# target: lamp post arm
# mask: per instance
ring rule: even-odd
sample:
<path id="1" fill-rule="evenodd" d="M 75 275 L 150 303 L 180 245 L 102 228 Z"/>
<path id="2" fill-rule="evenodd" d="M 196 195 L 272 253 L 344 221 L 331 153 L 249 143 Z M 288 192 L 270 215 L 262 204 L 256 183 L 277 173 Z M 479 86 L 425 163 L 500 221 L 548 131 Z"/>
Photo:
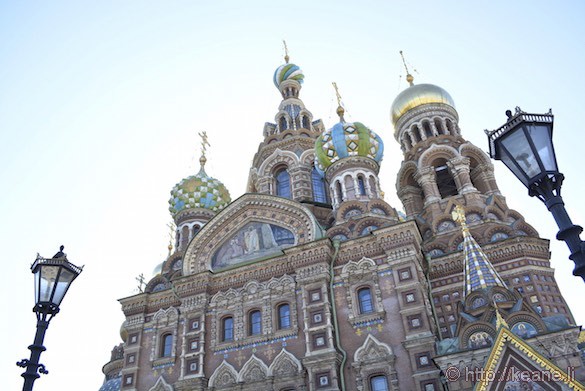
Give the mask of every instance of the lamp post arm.
<path id="1" fill-rule="evenodd" d="M 573 260 L 576 265 L 572 273 L 576 276 L 581 276 L 585 281 L 585 243 L 580 239 L 580 234 L 583 230 L 582 226 L 574 225 L 566 210 L 563 200 L 560 194 L 560 189 L 563 179 L 563 174 L 559 174 L 551 176 L 546 175 L 531 186 L 529 193 L 532 196 L 536 196 L 543 201 L 547 208 L 552 214 L 559 229 L 556 239 L 565 241 L 571 252 L 569 259 Z"/>
<path id="2" fill-rule="evenodd" d="M 32 391 L 33 387 L 34 381 L 40 377 L 39 372 L 44 374 L 48 373 L 43 364 L 39 364 L 40 354 L 47 349 L 43 345 L 45 334 L 49 324 L 49 321 L 44 317 L 38 317 L 37 325 L 34 343 L 28 347 L 31 352 L 30 359 L 25 359 L 17 363 L 17 365 L 27 369 L 21 376 L 25 379 L 23 389 L 23 391 Z"/>

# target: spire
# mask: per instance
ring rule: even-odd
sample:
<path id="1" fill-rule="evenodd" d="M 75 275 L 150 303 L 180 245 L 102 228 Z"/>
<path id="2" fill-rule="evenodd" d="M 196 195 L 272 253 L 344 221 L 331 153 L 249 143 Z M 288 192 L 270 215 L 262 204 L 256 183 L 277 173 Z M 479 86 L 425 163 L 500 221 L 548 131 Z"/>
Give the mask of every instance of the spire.
<path id="1" fill-rule="evenodd" d="M 452 213 L 453 220 L 457 221 L 461 225 L 463 234 L 464 260 L 464 276 L 465 280 L 464 293 L 464 298 L 468 296 L 473 291 L 487 288 L 493 286 L 500 286 L 507 289 L 505 284 L 479 245 L 474 239 L 470 233 L 466 223 L 464 208 L 457 204 Z"/>
<path id="2" fill-rule="evenodd" d="M 207 147 L 210 146 L 207 136 L 206 131 L 205 131 L 197 133 L 201 139 L 201 156 L 199 160 L 200 162 L 201 167 L 200 169 L 200 173 L 205 173 L 204 168 L 205 164 L 207 160 L 205 155 L 206 153 Z"/>
<path id="3" fill-rule="evenodd" d="M 342 105 L 342 99 L 337 86 L 336 82 L 332 82 L 333 87 L 334 87 L 338 104 L 337 113 L 340 118 L 340 122 L 343 123 L 345 122 L 344 117 L 345 110 L 344 109 Z"/>
<path id="4" fill-rule="evenodd" d="M 407 75 L 406 74 L 406 79 L 409 83 L 411 87 L 412 86 L 414 85 L 413 80 L 414 82 L 414 77 L 410 73 L 403 54 L 403 52 L 401 49 L 400 53 Z"/>

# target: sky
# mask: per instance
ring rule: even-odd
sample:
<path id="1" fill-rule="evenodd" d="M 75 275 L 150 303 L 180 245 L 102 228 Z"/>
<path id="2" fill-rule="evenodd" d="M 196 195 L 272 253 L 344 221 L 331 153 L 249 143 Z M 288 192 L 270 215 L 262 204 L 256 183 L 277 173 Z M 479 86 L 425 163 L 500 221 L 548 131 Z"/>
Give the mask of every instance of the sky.
<path id="1" fill-rule="evenodd" d="M 117 299 L 137 293 L 135 277 L 142 273 L 149 277 L 167 253 L 170 191 L 174 184 L 199 170 L 199 132 L 206 130 L 209 138 L 207 173 L 225 183 L 234 200 L 245 192 L 250 163 L 262 139 L 263 124 L 274 119 L 281 96 L 272 83 L 273 72 L 283 61 L 282 39 L 286 39 L 292 59 L 306 74 L 301 96 L 308 109 L 329 128 L 336 122 L 333 80 L 338 84 L 346 109 L 346 120 L 361 121 L 379 134 L 386 144 L 380 179 L 388 203 L 402 210 L 394 185 L 402 157 L 389 116 L 392 101 L 407 85 L 399 52 L 403 49 L 417 83 L 433 83 L 446 89 L 456 102 L 463 137 L 487 151 L 486 129 L 495 129 L 505 122 L 505 110 L 519 106 L 527 112 L 546 112 L 551 107 L 555 116 L 554 140 L 559 166 L 566 177 L 562 193 L 573 222 L 585 224 L 583 171 L 582 124 L 585 58 L 583 47 L 585 3 L 577 1 L 468 1 L 297 1 L 293 4 L 271 1 L 49 1 L 0 2 L 0 241 L 3 271 L 0 294 L 6 304 L 0 324 L 0 373 L 5 389 L 19 389 L 23 382 L 15 362 L 28 356 L 35 330 L 33 278 L 29 268 L 38 253 L 50 258 L 62 243 L 71 263 L 86 266 L 64 299 L 61 310 L 49 326 L 41 359 L 51 373 L 36 381 L 35 390 L 98 390 L 104 378 L 100 368 L 109 360 L 111 348 L 121 342 L 119 328 L 124 319 Z M 558 230 L 551 215 L 500 162 L 495 162 L 496 178 L 509 206 L 523 214 L 544 239 L 549 237 L 556 279 L 579 325 L 585 323 L 585 308 L 580 301 L 585 293 L 585 283 L 571 274 L 573 267 L 566 245 L 554 239 Z"/>

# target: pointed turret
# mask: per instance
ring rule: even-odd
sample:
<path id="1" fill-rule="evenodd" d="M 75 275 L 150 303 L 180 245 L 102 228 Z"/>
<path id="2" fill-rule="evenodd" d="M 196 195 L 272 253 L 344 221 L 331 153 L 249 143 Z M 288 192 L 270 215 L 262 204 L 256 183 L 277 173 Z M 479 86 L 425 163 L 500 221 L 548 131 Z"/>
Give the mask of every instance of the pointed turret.
<path id="1" fill-rule="evenodd" d="M 480 289 L 485 289 L 489 287 L 498 286 L 508 289 L 506 285 L 495 269 L 482 249 L 472 236 L 467 226 L 464 210 L 460 205 L 457 205 L 452 213 L 453 220 L 461 224 L 463 234 L 464 264 L 464 273 L 465 285 L 463 295 L 463 299 L 473 292 Z"/>

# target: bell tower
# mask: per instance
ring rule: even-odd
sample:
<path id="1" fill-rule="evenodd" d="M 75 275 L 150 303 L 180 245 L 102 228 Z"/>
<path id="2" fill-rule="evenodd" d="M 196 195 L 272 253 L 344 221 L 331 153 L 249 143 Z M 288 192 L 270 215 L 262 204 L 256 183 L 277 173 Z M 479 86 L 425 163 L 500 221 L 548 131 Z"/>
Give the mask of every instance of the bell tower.
<path id="1" fill-rule="evenodd" d="M 465 208 L 466 233 L 471 232 L 490 259 L 495 275 L 501 276 L 501 283 L 521 295 L 534 311 L 545 316 L 562 315 L 570 325 L 575 322 L 558 289 L 550 263 L 549 242 L 539 237 L 536 231 L 519 212 L 509 208 L 496 183 L 493 165 L 485 152 L 465 139 L 459 126 L 459 116 L 451 95 L 444 89 L 432 84 L 414 84 L 414 78 L 407 70 L 408 87 L 397 96 L 391 107 L 391 117 L 395 130 L 394 137 L 401 146 L 404 156 L 396 181 L 397 194 L 404 206 L 406 218 L 417 222 L 423 238 L 422 249 L 426 256 L 425 272 L 432 287 L 432 294 L 442 338 L 454 337 L 460 315 L 457 311 L 458 305 L 465 295 L 462 284 L 466 277 L 464 261 L 465 235 L 458 227 L 452 212 L 458 204 Z M 554 298 L 544 292 L 554 292 Z"/>
<path id="2" fill-rule="evenodd" d="M 289 57 L 285 42 L 285 63 L 277 68 L 273 78 L 274 84 L 280 92 L 282 99 L 274 119 L 274 123 L 265 123 L 263 133 L 264 139 L 260 144 L 250 171 L 247 191 L 279 196 L 301 202 L 319 205 L 328 205 L 330 201 L 328 197 L 324 181 L 314 167 L 314 147 L 315 139 L 325 130 L 321 120 L 313 120 L 313 116 L 299 96 L 304 78 L 304 74 L 298 66 L 289 62 Z M 330 208 L 320 214 L 318 210 L 317 215 L 329 214 Z"/>

